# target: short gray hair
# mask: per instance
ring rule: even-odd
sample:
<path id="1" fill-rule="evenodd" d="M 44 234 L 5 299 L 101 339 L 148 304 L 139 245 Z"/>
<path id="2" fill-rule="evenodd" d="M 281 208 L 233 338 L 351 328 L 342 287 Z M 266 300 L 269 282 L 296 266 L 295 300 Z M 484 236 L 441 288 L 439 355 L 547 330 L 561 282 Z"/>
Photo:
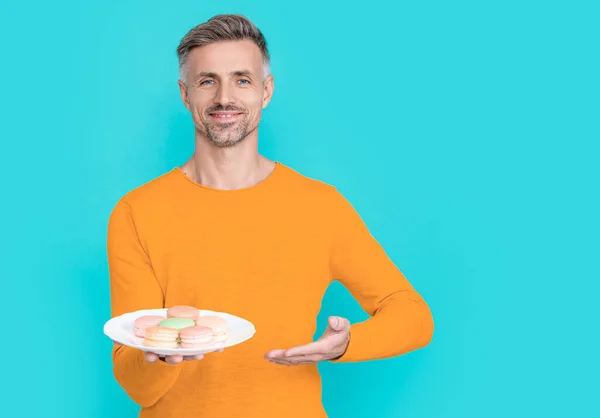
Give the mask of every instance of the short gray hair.
<path id="1" fill-rule="evenodd" d="M 250 40 L 258 46 L 262 54 L 263 60 L 263 77 L 267 77 L 270 73 L 270 57 L 266 40 L 261 31 L 248 19 L 244 15 L 230 14 L 221 14 L 213 17 L 206 22 L 198 25 L 191 29 L 183 38 L 177 48 L 177 53 L 179 60 L 179 67 L 180 77 L 184 84 L 187 80 L 187 63 L 190 52 L 196 47 L 200 47 L 222 41 L 235 41 Z"/>

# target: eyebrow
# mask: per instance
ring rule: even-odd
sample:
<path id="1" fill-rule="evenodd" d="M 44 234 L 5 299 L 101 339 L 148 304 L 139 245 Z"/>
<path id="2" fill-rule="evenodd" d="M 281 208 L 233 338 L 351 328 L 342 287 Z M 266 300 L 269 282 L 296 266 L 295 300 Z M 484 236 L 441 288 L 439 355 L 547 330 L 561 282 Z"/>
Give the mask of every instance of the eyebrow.
<path id="1" fill-rule="evenodd" d="M 213 72 L 201 72 L 196 75 L 194 82 L 203 77 L 218 78 L 220 77 L 215 73 Z M 248 70 L 238 70 L 236 71 L 230 72 L 229 75 L 238 76 L 251 76 L 252 72 Z"/>

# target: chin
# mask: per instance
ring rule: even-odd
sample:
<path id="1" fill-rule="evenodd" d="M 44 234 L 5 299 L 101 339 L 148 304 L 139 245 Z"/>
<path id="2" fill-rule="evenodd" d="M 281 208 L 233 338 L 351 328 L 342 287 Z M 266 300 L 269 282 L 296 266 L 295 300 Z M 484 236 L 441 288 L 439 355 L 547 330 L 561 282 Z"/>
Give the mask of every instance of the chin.
<path id="1" fill-rule="evenodd" d="M 220 148 L 228 148 L 233 147 L 240 143 L 245 139 L 247 135 L 239 136 L 241 135 L 234 135 L 225 137 L 221 137 L 214 135 L 209 134 L 208 139 L 211 143 Z"/>
<path id="2" fill-rule="evenodd" d="M 243 140 L 235 141 L 216 141 L 210 140 L 211 143 L 219 148 L 231 148 L 239 144 Z"/>
<path id="3" fill-rule="evenodd" d="M 217 146 L 221 148 L 227 148 L 232 147 L 242 142 L 247 137 L 250 132 L 246 130 L 239 126 L 237 128 L 234 126 L 224 129 L 222 125 L 215 129 L 208 129 L 206 136 L 210 142 Z"/>

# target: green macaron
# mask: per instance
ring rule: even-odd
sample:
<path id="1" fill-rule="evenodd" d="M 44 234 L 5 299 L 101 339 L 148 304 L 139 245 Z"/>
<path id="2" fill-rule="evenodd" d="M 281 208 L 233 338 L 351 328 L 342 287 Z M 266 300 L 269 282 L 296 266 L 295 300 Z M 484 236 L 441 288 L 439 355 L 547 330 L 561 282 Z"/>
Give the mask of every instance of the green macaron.
<path id="1" fill-rule="evenodd" d="M 190 327 L 195 325 L 195 322 L 193 320 L 184 318 L 167 318 L 159 323 L 159 326 L 164 327 L 180 330 L 184 328 Z"/>

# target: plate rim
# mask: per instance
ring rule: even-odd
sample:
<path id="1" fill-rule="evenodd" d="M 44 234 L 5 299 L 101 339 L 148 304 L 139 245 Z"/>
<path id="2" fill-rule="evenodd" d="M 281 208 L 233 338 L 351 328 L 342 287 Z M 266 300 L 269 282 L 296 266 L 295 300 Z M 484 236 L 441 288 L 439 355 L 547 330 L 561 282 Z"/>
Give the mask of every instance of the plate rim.
<path id="1" fill-rule="evenodd" d="M 253 338 L 256 333 L 256 327 L 252 322 L 245 318 L 230 313 L 206 309 L 198 309 L 201 313 L 208 314 L 214 314 L 234 318 L 246 323 L 249 327 L 250 331 L 242 340 L 230 345 L 222 343 L 216 343 L 213 347 L 200 349 L 192 348 L 164 348 L 142 347 L 137 344 L 132 345 L 127 343 L 120 342 L 112 339 L 108 332 L 109 327 L 123 319 L 132 316 L 139 316 L 155 313 L 159 311 L 166 314 L 167 308 L 147 308 L 124 313 L 110 318 L 104 323 L 103 330 L 104 335 L 111 339 L 115 343 L 145 352 L 155 352 L 160 355 L 185 355 L 206 354 L 221 349 L 225 349 L 239 345 Z"/>

